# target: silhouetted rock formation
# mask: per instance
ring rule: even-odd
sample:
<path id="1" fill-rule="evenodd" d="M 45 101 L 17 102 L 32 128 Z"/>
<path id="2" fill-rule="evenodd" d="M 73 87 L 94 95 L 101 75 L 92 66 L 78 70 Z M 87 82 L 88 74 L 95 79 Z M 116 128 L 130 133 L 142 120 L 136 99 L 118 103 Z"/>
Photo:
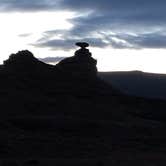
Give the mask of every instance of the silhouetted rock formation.
<path id="1" fill-rule="evenodd" d="M 39 73 L 43 71 L 44 70 L 42 69 L 47 70 L 50 66 L 40 61 L 36 58 L 35 58 L 31 52 L 27 50 L 22 50 L 24 51 L 19 51 L 19 52 L 15 54 L 11 54 L 8 60 L 4 61 L 4 63 L 3 67 L 12 72 L 22 73 L 24 74 L 28 72 L 29 73 L 33 73 L 37 72 Z"/>
<path id="2" fill-rule="evenodd" d="M 71 72 L 72 72 L 73 75 L 79 75 L 83 76 L 83 75 L 92 77 L 96 76 L 97 72 L 97 68 L 96 67 L 97 61 L 91 57 L 91 54 L 88 49 L 85 48 L 89 46 L 89 44 L 87 43 L 76 43 L 76 45 L 81 47 L 82 48 L 76 51 L 74 56 L 72 57 L 67 58 L 61 61 L 57 66 L 59 69 L 64 70 Z"/>
<path id="3" fill-rule="evenodd" d="M 42 72 L 50 72 L 49 68 L 50 69 L 52 69 L 54 68 L 51 73 L 55 72 L 55 70 L 65 73 L 65 72 L 74 75 L 72 76 L 89 77 L 96 77 L 97 73 L 97 69 L 96 67 L 97 61 L 91 57 L 91 54 L 88 49 L 85 48 L 90 45 L 86 43 L 78 43 L 76 44 L 82 48 L 76 51 L 74 56 L 72 57 L 66 58 L 54 67 L 53 65 L 49 65 L 42 62 L 35 58 L 31 52 L 27 50 L 19 51 L 19 52 L 15 54 L 11 54 L 8 60 L 4 61 L 4 63 L 3 67 L 7 69 L 6 70 L 14 71 L 18 73 L 24 73 L 24 74 L 28 72 L 39 74 Z M 46 74 L 51 74 L 49 73 L 48 73 Z"/>
<path id="4" fill-rule="evenodd" d="M 10 56 L 8 60 L 4 61 L 3 70 L 5 72 L 10 73 L 12 79 L 15 78 L 15 80 L 10 81 L 14 83 L 9 86 L 14 88 L 14 84 L 22 84 L 23 87 L 27 86 L 27 90 L 40 91 L 45 93 L 54 95 L 59 94 L 63 94 L 65 93 L 69 95 L 80 96 L 94 96 L 92 97 L 107 95 L 115 95 L 119 94 L 119 91 L 102 81 L 97 77 L 97 66 L 96 68 L 97 61 L 91 57 L 91 54 L 88 49 L 85 48 L 90 45 L 87 43 L 75 43 L 82 48 L 75 52 L 75 56 L 67 58 L 63 60 L 56 65 L 51 65 L 43 63 L 33 56 L 33 54 L 27 50 L 20 51 L 17 53 Z M 23 82 L 25 84 L 20 83 L 24 80 L 28 80 Z M 35 89 L 31 87 L 36 87 Z M 18 83 L 16 83 L 16 79 Z M 43 89 L 41 90 L 38 89 Z"/>
<path id="5" fill-rule="evenodd" d="M 19 52 L 15 54 L 11 54 L 8 60 L 4 61 L 4 66 L 7 67 L 12 68 L 14 70 L 26 70 L 24 69 L 29 70 L 31 70 L 34 66 L 38 60 L 36 59 L 30 51 L 26 50 L 22 51 L 19 51 Z"/>
<path id="6" fill-rule="evenodd" d="M 126 155 L 123 159 L 127 160 L 139 155 L 146 150 L 146 154 L 154 156 L 159 152 L 166 152 L 165 135 L 166 105 L 165 101 L 155 100 L 125 96 L 110 84 L 106 83 L 97 77 L 96 59 L 95 61 L 87 48 L 89 43 L 76 43 L 82 48 L 75 52 L 74 56 L 63 60 L 58 64 L 54 66 L 45 64 L 37 59 L 28 51 L 22 51 L 12 55 L 4 63 L 0 69 L 0 118 L 0 160 L 4 158 L 3 164 L 10 163 L 16 158 L 19 164 L 27 165 L 105 165 L 107 156 L 110 162 L 106 165 L 111 165 L 120 161 L 120 157 Z M 82 158 L 85 163 L 80 163 Z M 89 163 L 90 157 L 93 162 Z M 104 162 L 96 162 L 95 158 L 99 161 Z M 70 158 L 70 163 L 66 160 Z"/>

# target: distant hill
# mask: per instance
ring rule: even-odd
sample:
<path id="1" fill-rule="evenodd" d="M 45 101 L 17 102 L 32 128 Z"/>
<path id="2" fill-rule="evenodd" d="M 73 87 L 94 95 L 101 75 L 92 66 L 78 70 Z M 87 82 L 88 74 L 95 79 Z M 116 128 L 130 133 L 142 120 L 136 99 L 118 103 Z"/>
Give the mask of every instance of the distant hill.
<path id="1" fill-rule="evenodd" d="M 140 71 L 130 71 L 128 72 L 101 72 L 98 74 L 99 76 L 100 77 L 107 82 L 110 83 L 119 89 L 127 94 L 137 96 L 143 97 L 152 98 L 166 99 L 166 75 L 164 74 L 145 73 Z"/>

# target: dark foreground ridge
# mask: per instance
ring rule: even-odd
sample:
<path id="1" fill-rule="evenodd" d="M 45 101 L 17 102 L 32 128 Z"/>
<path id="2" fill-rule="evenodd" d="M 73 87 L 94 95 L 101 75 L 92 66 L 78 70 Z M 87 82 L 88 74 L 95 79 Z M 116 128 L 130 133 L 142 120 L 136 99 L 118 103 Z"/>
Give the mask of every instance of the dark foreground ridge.
<path id="1" fill-rule="evenodd" d="M 74 56 L 63 60 L 55 66 L 46 64 L 35 58 L 32 53 L 26 50 L 11 55 L 0 68 L 0 104 L 1 108 L 0 115 L 0 165 L 79 165 L 121 165 L 139 165 L 144 163 L 151 166 L 156 160 L 162 163 L 166 163 L 165 155 L 166 153 L 166 136 L 165 132 L 166 126 L 166 105 L 165 101 L 159 100 L 153 100 L 129 96 L 123 94 L 110 84 L 108 84 L 98 78 L 97 70 L 96 66 L 97 62 L 86 47 L 89 47 L 88 43 L 77 43 L 80 49 L 76 51 Z"/>

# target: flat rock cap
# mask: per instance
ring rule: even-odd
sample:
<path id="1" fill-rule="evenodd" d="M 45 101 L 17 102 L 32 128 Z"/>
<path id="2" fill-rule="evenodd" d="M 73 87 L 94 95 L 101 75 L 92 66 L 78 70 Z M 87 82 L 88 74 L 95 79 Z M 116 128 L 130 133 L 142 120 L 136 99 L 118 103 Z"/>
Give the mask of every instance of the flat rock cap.
<path id="1" fill-rule="evenodd" d="M 89 46 L 89 44 L 85 42 L 78 42 L 74 45 L 76 45 L 82 48 L 85 48 Z"/>

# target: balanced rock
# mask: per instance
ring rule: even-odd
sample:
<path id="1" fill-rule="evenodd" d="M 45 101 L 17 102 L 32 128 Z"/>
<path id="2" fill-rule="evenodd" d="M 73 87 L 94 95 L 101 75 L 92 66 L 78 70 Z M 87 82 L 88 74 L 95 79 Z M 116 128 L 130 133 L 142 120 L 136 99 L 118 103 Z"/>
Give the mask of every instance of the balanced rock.
<path id="1" fill-rule="evenodd" d="M 85 42 L 78 42 L 75 44 L 83 49 L 89 46 L 89 44 Z"/>
<path id="2" fill-rule="evenodd" d="M 57 65 L 58 68 L 64 71 L 71 72 L 72 74 L 79 75 L 94 76 L 98 75 L 97 74 L 97 70 L 96 66 L 97 62 L 94 58 L 91 57 L 91 54 L 88 49 L 85 48 L 89 46 L 89 44 L 88 43 L 82 42 L 83 43 L 79 42 L 75 44 L 80 47 L 81 47 L 80 49 L 76 51 L 74 56 L 67 58 L 63 60 L 58 64 Z"/>

